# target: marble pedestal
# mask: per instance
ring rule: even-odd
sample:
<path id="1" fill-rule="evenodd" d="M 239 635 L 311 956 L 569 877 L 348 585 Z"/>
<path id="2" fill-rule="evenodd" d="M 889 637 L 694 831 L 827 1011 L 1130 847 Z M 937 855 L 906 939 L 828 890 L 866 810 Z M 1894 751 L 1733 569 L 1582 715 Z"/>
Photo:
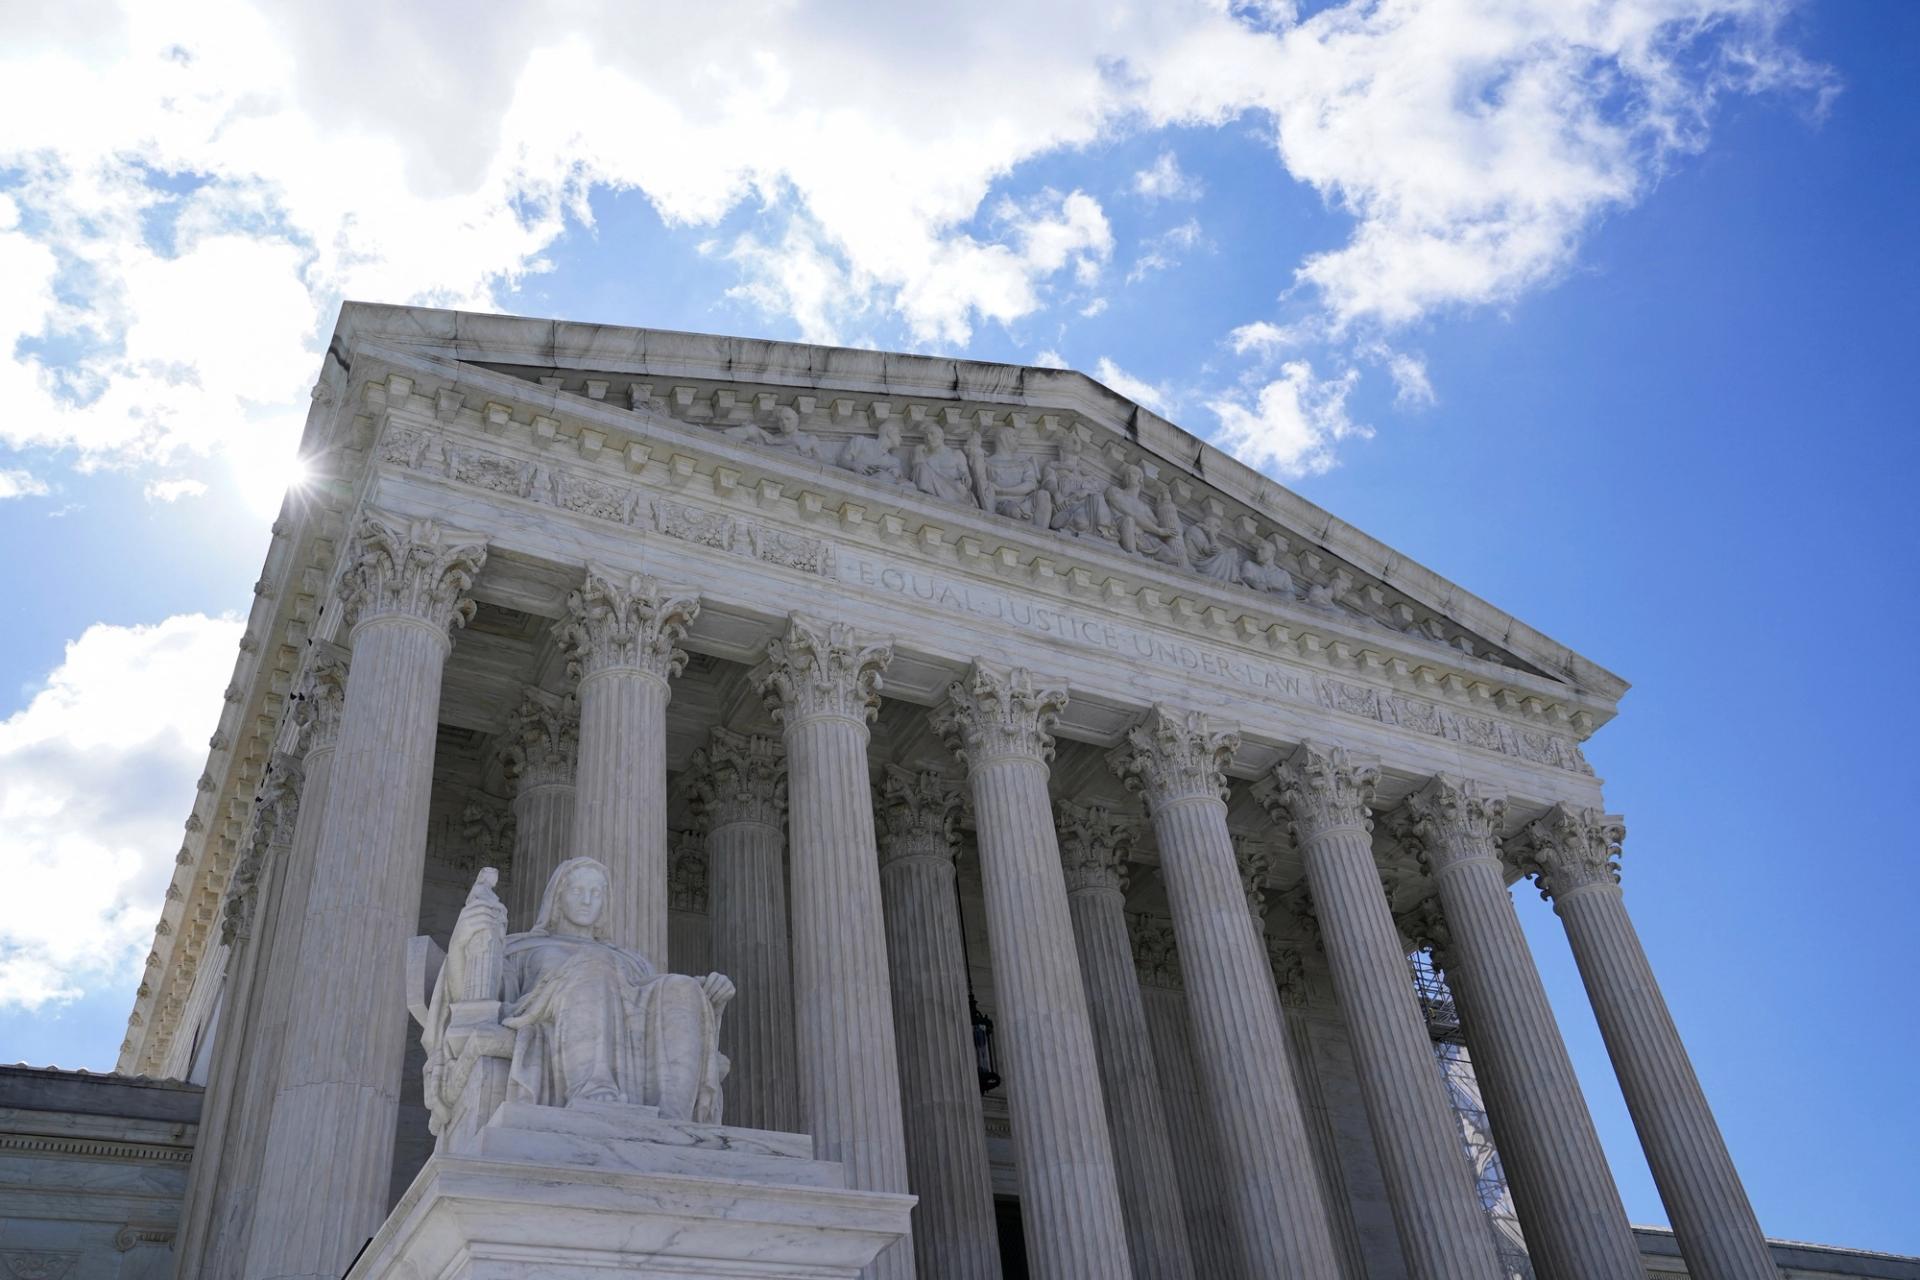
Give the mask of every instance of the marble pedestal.
<path id="1" fill-rule="evenodd" d="M 882 1249 L 907 1235 L 914 1196 L 846 1189 L 842 1165 L 812 1159 L 811 1139 L 803 1135 L 661 1120 L 654 1108 L 585 1104 L 560 1109 L 511 1103 L 501 1106 L 467 1154 L 431 1157 L 350 1272 L 347 1280 L 592 1280 L 715 1280 L 719 1278 L 852 1280 Z"/>

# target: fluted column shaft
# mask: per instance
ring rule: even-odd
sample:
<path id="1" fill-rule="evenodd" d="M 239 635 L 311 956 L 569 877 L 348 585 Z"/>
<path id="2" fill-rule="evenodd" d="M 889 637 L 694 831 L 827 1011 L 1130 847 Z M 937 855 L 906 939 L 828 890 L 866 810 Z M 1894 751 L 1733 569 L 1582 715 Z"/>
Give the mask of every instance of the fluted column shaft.
<path id="1" fill-rule="evenodd" d="M 1564 926 L 1628 1107 L 1690 1275 L 1701 1280 L 1777 1280 L 1780 1275 L 1621 896 L 1615 863 L 1624 828 L 1618 820 L 1593 811 L 1556 808 L 1525 834 L 1543 886 Z"/>
<path id="2" fill-rule="evenodd" d="M 1592 1277 L 1596 1280 L 1641 1280 L 1645 1267 L 1503 877 L 1495 836 L 1505 803 L 1473 784 L 1438 777 L 1409 801 L 1409 814 L 1432 874 L 1448 932 L 1444 969 L 1463 1013 L 1462 1024 L 1532 1260 L 1542 1275 Z"/>
<path id="3" fill-rule="evenodd" d="M 708 746 L 693 763 L 696 801 L 708 823 L 707 866 L 711 966 L 735 981 L 736 994 L 721 1029 L 720 1047 L 733 1063 L 725 1089 L 728 1123 L 763 1129 L 797 1131 L 800 1127 L 796 1092 L 792 992 L 784 852 L 785 768 L 776 743 L 715 729 Z"/>
<path id="4" fill-rule="evenodd" d="M 1500 1274 L 1487 1219 L 1477 1197 L 1456 1124 L 1440 1078 L 1372 852 L 1367 805 L 1378 768 L 1337 748 L 1323 749 L 1309 743 L 1274 772 L 1275 790 L 1263 790 L 1262 798 L 1292 818 L 1335 988 L 1347 1017 L 1359 1079 L 1409 1272 L 1417 1280 L 1485 1280 Z"/>
<path id="5" fill-rule="evenodd" d="M 506 896 L 510 932 L 532 929 L 542 897 L 553 871 L 573 853 L 575 790 L 579 730 L 577 704 L 572 698 L 560 698 L 529 688 L 515 712 L 509 716 L 499 754 L 512 791 L 511 809 L 514 817 L 513 863 Z"/>
<path id="6" fill-rule="evenodd" d="M 1037 681 L 1022 669 L 1003 675 L 977 665 L 966 680 L 952 686 L 935 722 L 966 764 L 973 803 L 988 927 L 994 962 L 998 1044 L 1009 1099 L 1029 1268 L 1041 1280 L 1074 1277 L 1098 1280 L 1131 1276 L 1128 1247 L 1089 1016 L 1080 974 L 1048 789 L 1052 722 L 1067 699 L 1064 688 Z"/>
<path id="7" fill-rule="evenodd" d="M 850 1187 L 905 1193 L 908 1180 L 893 1016 L 867 755 L 869 718 L 876 708 L 880 673 L 891 656 L 890 647 L 863 639 L 843 624 L 817 624 L 795 617 L 783 639 L 774 641 L 756 680 L 782 726 L 788 764 L 790 874 L 795 1031 L 801 1111 L 819 1159 L 844 1163 Z M 866 1273 L 871 1277 L 905 1280 L 914 1274 L 912 1245 L 904 1240 L 886 1249 Z"/>
<path id="8" fill-rule="evenodd" d="M 1235 1230 L 1247 1275 L 1261 1277 L 1331 1277 L 1338 1274 L 1337 1256 L 1317 1181 L 1310 1142 L 1288 1056 L 1264 946 L 1254 933 L 1226 819 L 1224 765 L 1237 745 L 1237 736 L 1215 730 L 1204 717 L 1155 707 L 1109 757 L 1116 772 L 1147 798 L 1160 855 L 1194 1035 L 1196 1064 L 1218 1132 Z"/>
<path id="9" fill-rule="evenodd" d="M 448 627 L 473 609 L 462 596 L 486 555 L 479 538 L 369 517 L 357 533 L 345 586 L 353 656 L 315 860 L 296 981 L 291 993 L 282 1069 L 263 1163 L 246 1275 L 335 1280 L 386 1216 L 407 1024 L 403 952 L 418 923 L 441 681 L 450 646 Z"/>
<path id="10" fill-rule="evenodd" d="M 590 567 L 583 588 L 571 594 L 556 635 L 578 678 L 579 734 L 573 852 L 604 862 L 620 891 L 609 905 L 608 922 L 613 942 L 638 950 L 662 970 L 668 968 L 668 848 L 665 737 L 670 678 L 681 670 L 686 656 L 675 647 L 699 609 L 693 593 L 663 586 L 650 578 Z"/>
<path id="11" fill-rule="evenodd" d="M 956 900 L 952 820 L 959 798 L 951 783 L 937 776 L 889 769 L 882 794 L 881 878 L 899 1059 L 910 1186 L 920 1198 L 912 1216 L 916 1268 L 921 1280 L 1000 1280 L 1001 1270 L 990 1171 L 972 1040 L 964 951 Z"/>
<path id="12" fill-rule="evenodd" d="M 1171 1145 L 1125 913 L 1124 876 L 1132 834 L 1106 811 L 1062 802 L 1057 811 L 1069 906 L 1090 1016 L 1134 1273 L 1141 1280 L 1194 1277 L 1195 1269 L 1187 1237 Z"/>
<path id="13" fill-rule="evenodd" d="M 1136 961 L 1140 971 L 1147 1028 L 1169 1130 L 1189 1248 L 1198 1275 L 1209 1278 L 1242 1275 L 1236 1236 L 1228 1210 L 1223 1161 L 1219 1158 L 1216 1129 L 1194 1069 L 1190 1025 L 1183 993 L 1173 984 L 1171 925 L 1148 924 L 1141 916 L 1135 919 Z M 1167 939 L 1148 957 L 1140 945 L 1141 933 L 1165 933 Z"/>

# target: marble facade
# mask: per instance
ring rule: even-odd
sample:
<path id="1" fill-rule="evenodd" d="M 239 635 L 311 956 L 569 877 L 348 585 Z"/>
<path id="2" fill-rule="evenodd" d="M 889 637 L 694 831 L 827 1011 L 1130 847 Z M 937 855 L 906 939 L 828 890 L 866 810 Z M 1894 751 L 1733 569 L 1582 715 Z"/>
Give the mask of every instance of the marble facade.
<path id="1" fill-rule="evenodd" d="M 1439 918 L 1525 1234 L 1543 1275 L 1634 1276 L 1639 1255 L 1513 915 L 1511 883 L 1533 876 L 1563 919 L 1692 1276 L 1778 1275 L 1626 914 L 1616 870 L 1622 832 L 1579 745 L 1614 714 L 1624 681 L 1076 372 L 419 309 L 348 305 L 317 383 L 303 447 L 312 477 L 279 520 L 119 1066 L 181 1075 L 217 1011 L 201 1140 L 177 1249 L 183 1276 L 336 1278 L 385 1224 L 467 1210 L 421 1199 L 445 1067 L 408 1035 L 410 939 L 450 939 L 486 866 L 499 867 L 498 925 L 524 932 L 556 867 L 589 856 L 609 869 L 609 941 L 679 975 L 721 969 L 739 988 L 720 1030 L 729 1122 L 798 1134 L 877 1206 L 917 1195 L 912 1238 L 883 1249 L 865 1274 L 890 1277 L 1300 1276 L 1491 1280 L 1502 1273 L 1430 1052 L 1405 961 Z M 967 997 L 990 1013 L 1002 1086 L 980 1098 Z"/>

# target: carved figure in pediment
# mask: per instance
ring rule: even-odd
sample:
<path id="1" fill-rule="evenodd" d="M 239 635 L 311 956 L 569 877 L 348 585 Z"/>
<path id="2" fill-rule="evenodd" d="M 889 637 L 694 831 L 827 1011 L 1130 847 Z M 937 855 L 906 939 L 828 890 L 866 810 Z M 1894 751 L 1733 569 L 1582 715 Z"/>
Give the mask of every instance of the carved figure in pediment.
<path id="1" fill-rule="evenodd" d="M 595 859 L 578 857 L 563 862 L 549 879 L 533 929 L 507 936 L 506 910 L 492 890 L 498 876 L 491 867 L 481 870 L 454 927 L 444 960 L 416 1014 L 427 1056 L 423 1079 L 433 1132 L 446 1142 L 478 1130 L 502 1101 L 554 1106 L 604 1102 L 657 1107 L 663 1118 L 720 1124 L 727 1059 L 717 1050 L 720 1017 L 735 988 L 719 973 L 700 978 L 659 973 L 645 956 L 610 942 L 606 915 L 612 888 L 610 872 Z"/>
<path id="2" fill-rule="evenodd" d="M 1296 599 L 1297 593 L 1292 575 L 1280 562 L 1282 545 L 1278 537 L 1267 537 L 1256 545 L 1254 558 L 1241 564 L 1239 572 L 1241 583 L 1255 590 Z"/>
<path id="3" fill-rule="evenodd" d="M 1181 522 L 1170 491 L 1162 487 L 1158 495 L 1150 495 L 1144 488 L 1144 473 L 1138 465 L 1129 464 L 1122 469 L 1120 480 L 1108 486 L 1104 499 L 1117 527 L 1120 545 L 1126 550 L 1166 564 L 1183 567 L 1187 565 L 1186 545 Z"/>
<path id="4" fill-rule="evenodd" d="M 1063 444 L 1060 458 L 1045 464 L 1041 473 L 1041 483 L 1051 500 L 1050 528 L 1079 536 L 1118 537 L 1105 500 L 1106 480 L 1087 467 L 1081 456 L 1078 442 L 1070 438 Z"/>
<path id="5" fill-rule="evenodd" d="M 751 422 L 726 429 L 722 434 L 730 440 L 791 452 L 799 456 L 817 460 L 821 460 L 821 449 L 818 441 L 800 430 L 798 411 L 788 406 L 780 406 L 773 411 L 771 430 Z"/>
<path id="6" fill-rule="evenodd" d="M 983 509 L 1001 515 L 1029 522 L 1043 529 L 1050 528 L 1053 514 L 1053 496 L 1043 487 L 1040 469 L 1036 462 L 1018 451 L 1018 435 L 1013 427 L 1003 425 L 993 433 L 992 453 L 982 452 L 977 436 L 971 441 L 968 453 Z"/>
<path id="7" fill-rule="evenodd" d="M 1342 570 L 1336 570 L 1326 583 L 1311 584 L 1307 589 L 1305 598 L 1310 605 L 1333 610 L 1342 602 L 1353 585 L 1351 577 Z"/>
<path id="8" fill-rule="evenodd" d="M 967 456 L 961 449 L 947 444 L 944 431 L 936 424 L 928 423 L 924 428 L 925 440 L 913 450 L 910 474 L 914 485 L 922 492 L 951 503 L 969 506 L 977 505 L 972 471 Z"/>
<path id="9" fill-rule="evenodd" d="M 1224 517 L 1218 512 L 1209 511 L 1199 523 L 1188 526 L 1184 535 L 1186 556 L 1191 567 L 1202 576 L 1220 582 L 1232 583 L 1239 582 L 1244 555 L 1238 547 L 1224 536 Z"/>
<path id="10" fill-rule="evenodd" d="M 911 484 L 906 466 L 896 452 L 902 444 L 901 430 L 896 422 L 888 420 L 881 423 L 876 436 L 855 435 L 845 442 L 838 459 L 838 466 L 863 477 L 886 480 L 903 485 Z"/>

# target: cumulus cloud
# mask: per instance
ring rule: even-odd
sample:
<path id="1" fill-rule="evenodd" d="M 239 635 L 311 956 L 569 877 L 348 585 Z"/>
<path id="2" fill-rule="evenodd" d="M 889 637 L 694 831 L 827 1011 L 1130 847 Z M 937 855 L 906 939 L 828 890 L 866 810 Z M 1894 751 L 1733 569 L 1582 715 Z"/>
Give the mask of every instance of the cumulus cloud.
<path id="1" fill-rule="evenodd" d="M 1265 383 L 1249 402 L 1242 396 L 1225 397 L 1208 404 L 1222 425 L 1216 443 L 1248 464 L 1292 477 L 1324 472 L 1334 464 L 1334 448 L 1343 438 L 1371 436 L 1371 429 L 1350 419 L 1346 402 L 1359 377 L 1351 367 L 1332 379 L 1317 377 L 1309 361 L 1297 360 L 1282 364 L 1279 377 Z"/>
<path id="2" fill-rule="evenodd" d="M 1104 355 L 1098 360 L 1094 376 L 1114 391 L 1162 415 L 1169 413 L 1172 406 L 1172 396 L 1165 386 L 1155 384 L 1131 374 Z"/>
<path id="3" fill-rule="evenodd" d="M 51 492 L 46 482 L 25 469 L 0 469 L 0 501 L 24 497 L 44 496 Z"/>
<path id="4" fill-rule="evenodd" d="M 1198 200 L 1204 193 L 1205 187 L 1202 180 L 1182 169 L 1174 151 L 1167 150 L 1160 153 L 1152 165 L 1133 174 L 1133 191 L 1148 200 Z"/>
<path id="5" fill-rule="evenodd" d="M 0 896 L 0 1005 L 31 1009 L 76 998 L 90 988 L 125 981 L 138 971 L 180 842 L 180 826 L 221 705 L 220 692 L 231 675 L 241 620 L 190 614 L 149 626 L 93 625 L 73 642 L 24 707 L 0 723 L 0 865 L 7 867 L 8 891 Z"/>

